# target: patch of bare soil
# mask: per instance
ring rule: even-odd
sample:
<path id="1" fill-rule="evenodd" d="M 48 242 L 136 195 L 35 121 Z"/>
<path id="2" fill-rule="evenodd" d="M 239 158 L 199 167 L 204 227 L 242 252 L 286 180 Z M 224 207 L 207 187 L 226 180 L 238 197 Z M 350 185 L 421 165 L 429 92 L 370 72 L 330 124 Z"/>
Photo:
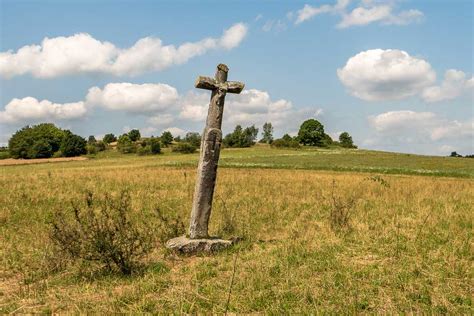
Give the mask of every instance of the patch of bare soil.
<path id="1" fill-rule="evenodd" d="M 73 161 L 81 161 L 89 159 L 85 157 L 63 157 L 61 158 L 54 158 L 32 159 L 12 159 L 12 158 L 0 160 L 0 166 L 17 165 L 31 164 L 46 163 L 62 162 Z"/>

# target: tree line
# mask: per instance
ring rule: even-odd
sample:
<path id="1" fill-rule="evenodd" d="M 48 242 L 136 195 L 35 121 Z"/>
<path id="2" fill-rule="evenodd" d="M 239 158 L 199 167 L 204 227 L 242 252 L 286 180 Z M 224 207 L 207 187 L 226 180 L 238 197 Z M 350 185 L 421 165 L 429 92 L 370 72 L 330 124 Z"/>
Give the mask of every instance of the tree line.
<path id="1" fill-rule="evenodd" d="M 175 136 L 169 131 L 164 131 L 160 136 L 142 137 L 138 129 L 134 129 L 117 137 L 112 133 L 107 133 L 100 141 L 91 135 L 86 139 L 67 130 L 58 128 L 53 123 L 44 123 L 32 126 L 26 126 L 14 133 L 8 143 L 8 149 L 0 149 L 0 159 L 9 157 L 26 159 L 60 157 L 71 157 L 86 154 L 93 155 L 110 148 L 115 148 L 120 152 L 125 154 L 152 155 L 161 153 L 162 147 L 171 147 L 172 152 L 185 153 L 193 153 L 200 147 L 201 135 L 196 132 L 189 132 L 183 137 Z M 314 119 L 309 119 L 302 123 L 296 136 L 292 137 L 286 134 L 281 138 L 274 140 L 272 122 L 266 122 L 263 126 L 262 138 L 257 142 L 269 144 L 274 147 L 284 147 L 297 148 L 301 146 L 311 146 L 326 147 L 334 145 L 349 148 L 357 148 L 354 144 L 351 136 L 345 131 L 339 137 L 339 141 L 333 141 L 329 135 L 325 133 L 323 124 Z M 222 141 L 223 147 L 234 148 L 243 148 L 255 145 L 257 141 L 259 130 L 254 125 L 244 128 L 238 124 L 232 132 L 224 136 Z"/>

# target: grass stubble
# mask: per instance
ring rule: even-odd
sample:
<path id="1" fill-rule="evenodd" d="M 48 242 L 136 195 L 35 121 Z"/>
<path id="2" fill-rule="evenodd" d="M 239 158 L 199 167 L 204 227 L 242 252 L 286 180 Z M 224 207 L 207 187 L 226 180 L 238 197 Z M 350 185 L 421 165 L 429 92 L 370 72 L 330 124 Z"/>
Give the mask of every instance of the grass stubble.
<path id="1" fill-rule="evenodd" d="M 220 168 L 210 228 L 212 234 L 228 237 L 240 236 L 244 239 L 234 248 L 211 256 L 179 257 L 167 252 L 158 241 L 155 250 L 146 258 L 144 271 L 130 277 L 101 273 L 80 264 L 64 264 L 61 257 L 51 255 L 49 239 L 49 223 L 53 212 L 73 201 L 82 199 L 85 191 L 118 193 L 125 188 L 129 190 L 136 217 L 147 218 L 158 205 L 162 211 L 176 213 L 187 222 L 191 206 L 195 172 L 194 166 L 171 167 L 151 165 L 151 159 L 128 158 L 107 164 L 100 159 L 81 162 L 0 168 L 0 312 L 150 312 L 155 311 L 179 313 L 214 312 L 310 313 L 315 311 L 338 312 L 415 312 L 472 313 L 472 257 L 474 185 L 471 179 L 401 175 L 378 175 L 324 171 L 245 168 Z M 331 226 L 331 212 L 335 202 L 351 204 L 348 229 L 338 230 Z"/>

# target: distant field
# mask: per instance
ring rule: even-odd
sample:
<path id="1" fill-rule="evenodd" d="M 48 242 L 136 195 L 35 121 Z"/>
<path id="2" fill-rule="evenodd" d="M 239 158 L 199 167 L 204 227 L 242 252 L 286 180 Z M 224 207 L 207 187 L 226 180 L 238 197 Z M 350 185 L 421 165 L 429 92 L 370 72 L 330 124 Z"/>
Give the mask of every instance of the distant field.
<path id="1" fill-rule="evenodd" d="M 152 222 L 155 207 L 180 216 L 188 224 L 198 155 L 165 154 L 154 157 L 123 156 L 110 151 L 84 161 L 10 166 L 0 166 L 0 313 L 78 312 L 105 313 L 119 312 L 134 313 L 159 311 L 165 313 L 224 313 L 234 260 L 237 255 L 235 279 L 228 310 L 237 313 L 313 313 L 317 311 L 333 313 L 436 313 L 473 314 L 472 253 L 474 210 L 474 159 L 431 157 L 367 151 L 306 149 L 302 150 L 279 150 L 255 146 L 249 149 L 227 149 L 222 152 L 210 229 L 214 235 L 243 237 L 243 241 L 233 249 L 212 256 L 180 257 L 169 255 L 158 241 L 156 249 L 145 261 L 145 272 L 131 277 L 101 274 L 78 264 L 54 270 L 46 269 L 55 263 L 48 240 L 49 224 L 53 212 L 69 207 L 71 201 L 81 200 L 88 189 L 99 195 L 109 192 L 116 194 L 125 188 L 131 192 L 136 219 Z M 344 202 L 351 197 L 357 200 L 351 213 L 351 230 L 337 234 L 331 228 L 329 215 L 334 199 Z"/>

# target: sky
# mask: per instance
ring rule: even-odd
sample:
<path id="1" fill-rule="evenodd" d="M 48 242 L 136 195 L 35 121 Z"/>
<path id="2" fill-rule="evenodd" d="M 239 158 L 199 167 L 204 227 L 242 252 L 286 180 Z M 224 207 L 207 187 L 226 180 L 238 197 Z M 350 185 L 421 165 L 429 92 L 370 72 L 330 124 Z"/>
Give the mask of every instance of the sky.
<path id="1" fill-rule="evenodd" d="M 85 137 L 93 135 L 99 138 L 108 133 L 121 134 L 137 127 L 144 136 L 157 135 L 168 129 L 174 136 L 203 131 L 210 95 L 210 91 L 193 88 L 197 75 L 213 76 L 218 63 L 229 65 L 229 80 L 245 82 L 245 90 L 239 95 L 226 95 L 223 130 L 227 134 L 237 125 L 262 127 L 265 122 L 272 122 L 275 138 L 286 134 L 295 135 L 304 119 L 315 118 L 323 124 L 327 133 L 336 140 L 341 132 L 348 131 L 360 148 L 431 155 L 447 155 L 453 151 L 463 154 L 474 154 L 473 0 L 422 0 L 218 1 L 150 1 L 136 0 L 100 1 L 48 1 L 0 0 L 0 144 L 6 144 L 11 134 L 26 125 L 51 122 Z"/>

